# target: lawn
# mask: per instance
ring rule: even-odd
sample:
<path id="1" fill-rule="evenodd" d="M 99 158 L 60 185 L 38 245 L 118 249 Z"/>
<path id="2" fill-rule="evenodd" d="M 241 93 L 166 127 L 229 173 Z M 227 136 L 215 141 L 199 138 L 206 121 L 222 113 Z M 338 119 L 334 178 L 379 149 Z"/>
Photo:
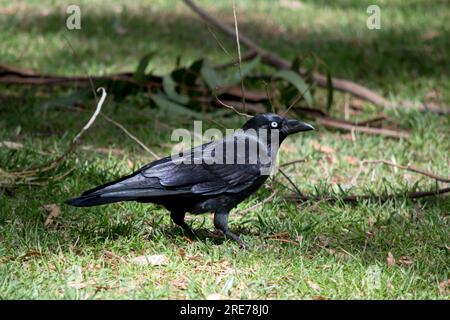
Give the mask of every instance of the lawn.
<path id="1" fill-rule="evenodd" d="M 399 195 L 387 201 L 366 200 L 355 203 L 316 201 L 296 203 L 286 200 L 289 184 L 279 174 L 230 214 L 230 227 L 252 246 L 245 252 L 232 242 L 222 240 L 213 232 L 212 215 L 188 216 L 188 222 L 198 232 L 199 240 L 191 241 L 172 223 L 165 209 L 151 205 L 125 203 L 81 209 L 63 205 L 64 201 L 88 189 L 128 173 L 154 159 L 114 125 L 100 117 L 84 136 L 75 153 L 36 182 L 18 185 L 0 185 L 0 299 L 203 299 L 207 298 L 246 299 L 450 299 L 450 200 L 447 195 L 411 201 L 404 195 L 408 192 L 447 186 L 423 175 L 379 164 L 361 164 L 363 160 L 383 159 L 406 165 L 410 164 L 445 177 L 450 177 L 450 117 L 412 110 L 391 109 L 383 111 L 396 126 L 411 132 L 410 139 L 396 139 L 360 134 L 353 138 L 347 133 L 328 129 L 314 123 L 318 130 L 290 137 L 281 149 L 279 163 L 302 159 L 306 161 L 285 168 L 286 173 L 305 194 L 373 194 L 394 193 Z M 450 8 L 445 0 L 377 1 L 349 0 L 329 1 L 303 0 L 297 7 L 290 1 L 249 1 L 238 1 L 239 29 L 263 46 L 290 60 L 312 52 L 327 64 L 333 76 L 359 82 L 396 101 L 404 99 L 423 101 L 426 96 L 450 106 Z M 151 51 L 156 52 L 148 67 L 156 74 L 165 74 L 174 68 L 178 57 L 183 66 L 205 56 L 213 64 L 228 62 L 229 58 L 202 22 L 180 1 L 80 1 L 82 30 L 68 31 L 65 26 L 67 1 L 0 1 L 0 63 L 47 73 L 70 75 L 96 75 L 134 70 L 142 56 Z M 0 142 L 9 141 L 17 144 L 0 144 L 0 177 L 7 171 L 24 170 L 50 161 L 61 155 L 89 118 L 90 113 L 64 106 L 64 97 L 74 92 L 74 88 L 41 88 L 0 84 Z M 170 140 L 173 128 L 193 128 L 193 119 L 161 108 L 151 108 L 148 92 L 140 92 L 120 100 L 109 95 L 101 112 L 120 123 L 160 156 L 168 155 L 176 142 Z M 231 1 L 198 1 L 225 22 L 233 23 Z M 381 7 L 382 30 L 367 30 L 367 6 L 375 3 Z M 244 120 L 231 112 L 204 125 L 238 128 Z M 332 109 L 333 115 L 344 118 L 343 105 L 353 98 L 337 92 Z M 51 224 L 44 225 L 49 213 L 41 206 L 57 203 L 61 211 Z M 364 103 L 364 112 L 354 117 L 371 118 L 382 110 Z M 235 52 L 235 43 L 214 30 L 219 40 L 231 53 Z M 159 263 L 135 263 L 143 255 L 160 257 Z M 81 105 L 94 111 L 95 99 L 89 98 Z M 277 191 L 272 200 L 248 210 L 272 194 Z"/>

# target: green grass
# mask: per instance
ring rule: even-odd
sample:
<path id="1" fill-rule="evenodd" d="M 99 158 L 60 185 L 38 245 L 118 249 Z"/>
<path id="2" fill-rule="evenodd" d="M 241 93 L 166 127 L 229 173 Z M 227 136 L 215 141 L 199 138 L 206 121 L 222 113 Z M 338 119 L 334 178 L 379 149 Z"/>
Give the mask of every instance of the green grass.
<path id="1" fill-rule="evenodd" d="M 387 202 L 367 201 L 352 205 L 326 202 L 294 204 L 284 200 L 285 188 L 271 181 L 267 184 L 280 190 L 273 200 L 245 215 L 238 214 L 271 194 L 267 186 L 238 207 L 230 216 L 230 225 L 253 249 L 242 252 L 234 242 L 222 241 L 212 234 L 211 215 L 189 216 L 189 223 L 199 231 L 200 241 L 189 242 L 171 221 L 166 211 L 155 206 L 129 203 L 83 209 L 64 206 L 63 201 L 89 188 L 127 173 L 152 159 L 118 129 L 100 117 L 85 136 L 77 152 L 43 178 L 44 186 L 26 185 L 0 189 L 0 299 L 91 299 L 114 298 L 163 299 L 189 298 L 202 299 L 216 293 L 228 298 L 273 299 L 355 298 L 364 299 L 449 299 L 449 291 L 439 290 L 439 284 L 449 279 L 450 252 L 449 197 L 442 197 L 411 201 L 400 195 L 413 190 L 432 190 L 437 184 L 426 177 L 380 165 L 351 165 L 345 158 L 394 160 L 402 164 L 410 164 L 450 177 L 449 158 L 450 138 L 448 117 L 416 112 L 385 111 L 399 127 L 411 130 L 411 139 L 395 140 L 360 134 L 354 143 L 345 134 L 319 127 L 317 131 L 290 138 L 280 153 L 281 162 L 304 158 L 307 162 L 286 168 L 287 173 L 305 193 L 338 191 L 337 184 L 353 193 L 399 193 L 398 197 Z M 359 81 L 395 100 L 406 99 L 420 101 L 431 90 L 439 91 L 442 104 L 450 104 L 449 11 L 446 1 L 333 1 L 311 1 L 298 10 L 284 8 L 271 1 L 239 1 L 240 29 L 265 47 L 289 59 L 312 52 L 327 63 L 334 76 Z M 179 54 L 183 65 L 205 56 L 215 65 L 229 60 L 204 26 L 181 2 L 175 1 L 82 1 L 82 31 L 65 30 L 65 3 L 53 1 L 6 1 L 0 0 L 0 62 L 50 73 L 67 74 L 99 74 L 133 70 L 141 56 L 153 49 L 157 52 L 149 67 L 160 75 L 171 71 Z M 11 171 L 32 167 L 58 157 L 89 118 L 89 114 L 65 108 L 51 108 L 45 103 L 56 97 L 69 94 L 72 90 L 28 88 L 0 85 L 0 139 L 22 143 L 24 148 L 17 150 L 0 147 L 0 169 Z M 160 155 L 168 154 L 174 142 L 170 141 L 171 128 L 193 128 L 191 120 L 149 107 L 149 95 L 143 92 L 119 102 L 108 96 L 103 112 L 121 123 Z M 373 2 L 382 7 L 382 30 L 366 30 L 366 7 Z M 200 1 L 227 22 L 233 22 L 230 2 Z M 164 254 L 169 264 L 161 266 L 137 266 L 130 259 L 143 255 Z M 53 203 L 61 205 L 61 213 L 54 226 L 43 227 L 47 214 L 40 206 Z M 227 127 L 237 128 L 243 120 L 231 116 L 218 120 Z M 337 95 L 333 113 L 342 118 L 343 95 Z M 335 150 L 332 154 L 321 153 L 312 147 L 311 140 Z M 370 269 L 379 272 L 379 286 L 370 286 Z M 111 30 L 119 22 L 127 31 L 122 37 Z M 232 53 L 234 43 L 215 32 Z M 368 105 L 364 117 L 376 114 L 380 110 Z M 397 263 L 393 266 L 386 263 L 390 251 Z M 76 59 L 66 43 L 66 37 L 78 53 Z M 98 152 L 99 147 L 116 151 L 108 154 Z M 431 39 L 423 36 L 434 30 L 438 33 Z M 93 109 L 94 100 L 89 100 L 84 105 Z M 48 178 L 67 174 L 61 180 Z"/>

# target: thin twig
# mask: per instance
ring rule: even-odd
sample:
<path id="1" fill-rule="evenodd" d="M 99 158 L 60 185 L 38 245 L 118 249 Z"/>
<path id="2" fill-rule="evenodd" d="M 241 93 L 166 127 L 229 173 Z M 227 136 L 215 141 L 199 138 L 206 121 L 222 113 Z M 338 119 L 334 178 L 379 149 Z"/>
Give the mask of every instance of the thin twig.
<path id="1" fill-rule="evenodd" d="M 305 93 L 308 91 L 309 91 L 313 84 L 312 83 L 303 91 L 305 92 L 301 92 L 294 100 L 286 110 L 287 111 L 284 111 L 283 115 L 286 115 L 294 105 L 298 102 L 303 98 Z"/>
<path id="2" fill-rule="evenodd" d="M 354 132 L 362 132 L 373 135 L 381 135 L 393 138 L 401 139 L 402 138 L 410 138 L 410 133 L 406 131 L 388 129 L 386 128 L 377 128 L 357 125 L 350 123 L 347 121 L 340 120 L 331 118 L 330 117 L 316 116 L 316 119 L 318 123 L 323 125 L 327 127 L 338 129 L 351 131 L 354 130 Z"/>
<path id="3" fill-rule="evenodd" d="M 220 65 L 217 65 L 213 68 L 217 70 L 224 69 L 225 69 L 229 67 L 236 66 L 239 62 L 238 60 L 234 60 Z M 252 59 L 256 57 L 258 55 L 257 52 L 250 50 L 248 52 L 241 56 L 241 62 L 247 61 Z"/>
<path id="4" fill-rule="evenodd" d="M 218 38 L 212 30 L 209 24 L 206 24 L 208 30 L 215 40 L 216 42 L 223 51 L 231 58 L 232 58 L 232 56 L 225 47 L 219 40 Z"/>
<path id="5" fill-rule="evenodd" d="M 304 196 L 296 185 L 283 170 L 280 169 L 282 168 L 278 168 L 278 170 L 294 188 L 297 193 L 299 197 L 303 197 Z"/>
<path id="6" fill-rule="evenodd" d="M 360 201 L 373 199 L 378 200 L 384 201 L 398 197 L 403 195 L 401 194 L 375 195 L 350 195 L 341 197 L 337 196 L 314 196 L 304 195 L 300 196 L 296 194 L 294 194 L 286 197 L 287 200 L 302 201 L 339 201 L 355 203 Z M 450 192 L 450 188 L 445 188 L 429 191 L 420 191 L 407 193 L 406 197 L 410 199 L 416 199 L 425 197 L 442 195 Z"/>
<path id="7" fill-rule="evenodd" d="M 295 160 L 288 162 L 280 164 L 280 167 L 284 167 L 298 163 L 304 162 L 307 160 L 301 159 L 297 159 L 299 160 Z"/>
<path id="8" fill-rule="evenodd" d="M 239 36 L 238 26 L 236 10 L 236 5 L 235 0 L 233 0 L 233 13 L 234 19 L 235 31 L 237 47 L 238 58 L 239 66 L 239 70 L 241 83 L 242 97 L 242 101 L 244 109 L 244 113 L 246 112 L 245 99 L 245 94 L 244 81 L 242 71 L 242 62 L 240 45 Z"/>
<path id="9" fill-rule="evenodd" d="M 129 137 L 134 141 L 146 151 L 151 154 L 154 158 L 159 159 L 161 158 L 149 148 L 141 141 L 135 136 L 128 131 L 124 126 L 107 116 L 106 115 L 102 115 L 103 118 L 114 125 L 120 129 Z"/>
<path id="10" fill-rule="evenodd" d="M 100 114 L 100 117 L 104 118 L 104 119 L 120 129 L 121 130 L 130 138 L 134 141 L 147 152 L 151 154 L 154 158 L 159 159 L 161 158 L 135 136 L 132 134 L 121 124 L 107 116 L 103 114 Z M 88 111 L 86 110 L 78 107 L 72 106 L 68 107 L 68 108 L 79 111 L 84 112 Z M 112 150 L 105 149 L 103 150 L 95 149 L 95 151 L 104 152 L 108 153 Z M 88 150 L 93 149 L 91 148 L 85 148 L 83 149 Z"/>
<path id="11" fill-rule="evenodd" d="M 450 178 L 443 177 L 431 172 L 426 171 L 418 168 L 414 166 L 407 166 L 399 165 L 395 163 L 385 160 L 364 160 L 363 159 L 362 164 L 368 163 L 366 164 L 377 164 L 381 163 L 387 165 L 401 169 L 406 170 L 420 174 L 431 178 L 441 182 L 450 183 Z"/>
<path id="12" fill-rule="evenodd" d="M 270 201 L 276 196 L 277 192 L 278 191 L 274 191 L 271 195 L 264 199 L 263 201 L 259 202 L 251 207 L 239 212 L 240 215 L 244 215 L 252 211 Z"/>
<path id="13" fill-rule="evenodd" d="M 216 96 L 215 95 L 216 100 L 223 106 L 232 110 L 239 115 L 244 116 L 248 118 L 251 118 L 252 116 L 245 113 L 240 112 L 235 108 L 232 106 L 228 105 L 223 102 Z"/>
<path id="14" fill-rule="evenodd" d="M 93 115 L 82 129 L 74 138 L 72 141 L 72 145 L 73 144 L 77 143 L 86 130 L 88 130 L 94 122 L 101 110 L 101 108 L 106 98 L 106 93 L 105 89 L 102 87 L 98 89 L 97 90 L 97 91 L 102 90 L 102 95 L 100 100 L 97 105 L 97 107 Z"/>
<path id="15" fill-rule="evenodd" d="M 67 38 L 63 35 L 64 38 L 70 48 L 71 49 L 74 56 L 77 61 L 78 64 L 83 68 L 85 73 L 89 80 L 90 86 L 92 90 L 94 96 L 97 102 L 98 102 L 98 98 L 96 93 L 94 84 L 92 79 L 89 73 L 86 68 L 85 69 L 82 63 L 82 62 L 77 53 Z"/>

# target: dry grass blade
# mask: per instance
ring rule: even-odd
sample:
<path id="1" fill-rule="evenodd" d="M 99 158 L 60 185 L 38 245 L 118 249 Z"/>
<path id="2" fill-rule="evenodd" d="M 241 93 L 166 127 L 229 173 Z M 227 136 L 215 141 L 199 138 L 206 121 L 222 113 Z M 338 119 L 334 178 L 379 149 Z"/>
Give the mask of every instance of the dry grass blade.
<path id="1" fill-rule="evenodd" d="M 235 0 L 233 0 L 233 11 L 235 30 L 236 39 L 237 47 L 238 59 L 239 65 L 238 63 L 240 76 L 241 83 L 242 97 L 242 101 L 244 110 L 244 114 L 246 112 L 245 101 L 245 92 L 244 81 L 242 71 L 242 61 L 240 45 L 239 36 L 238 26 L 236 10 L 236 5 Z"/>
<path id="2" fill-rule="evenodd" d="M 124 126 L 112 119 L 105 115 L 102 115 L 103 118 L 109 122 L 116 126 L 120 129 L 129 137 L 145 150 L 147 152 L 151 154 L 154 158 L 159 159 L 161 158 L 149 148 L 141 141 L 135 136 L 128 131 Z"/>

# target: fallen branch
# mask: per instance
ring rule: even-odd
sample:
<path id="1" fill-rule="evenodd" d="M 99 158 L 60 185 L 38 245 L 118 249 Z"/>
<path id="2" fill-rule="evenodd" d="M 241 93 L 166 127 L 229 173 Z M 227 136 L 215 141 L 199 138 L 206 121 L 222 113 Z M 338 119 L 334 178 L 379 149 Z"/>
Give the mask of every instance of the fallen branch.
<path id="1" fill-rule="evenodd" d="M 380 195 L 381 196 L 373 195 L 350 195 L 341 197 L 337 196 L 332 197 L 328 196 L 314 196 L 304 195 L 292 194 L 288 196 L 287 195 L 286 199 L 292 201 L 340 201 L 354 203 L 365 200 L 371 200 L 369 199 L 385 201 L 391 199 L 402 196 L 402 194 L 398 194 Z M 450 193 L 450 188 L 445 188 L 432 191 L 420 191 L 408 193 L 405 196 L 410 199 L 415 199 L 433 196 L 436 196 L 448 193 Z"/>
<path id="2" fill-rule="evenodd" d="M 338 129 L 351 131 L 356 132 L 362 132 L 373 135 L 380 135 L 398 139 L 405 138 L 410 138 L 410 133 L 406 131 L 396 130 L 384 128 L 379 128 L 364 126 L 353 124 L 347 121 L 330 118 L 331 117 L 315 116 L 318 123 L 323 125 L 327 127 Z"/>
<path id="3" fill-rule="evenodd" d="M 441 182 L 450 183 L 450 178 L 443 177 L 433 173 L 418 168 L 414 166 L 407 166 L 399 165 L 395 163 L 385 160 L 364 160 L 363 159 L 362 164 L 368 163 L 366 164 L 377 164 L 381 163 L 401 169 L 406 170 L 420 174 L 431 178 Z"/>
<path id="4" fill-rule="evenodd" d="M 414 105 L 418 110 L 425 111 L 431 111 L 439 113 L 450 113 L 450 109 L 437 106 L 430 107 L 429 105 L 421 104 L 416 105 L 411 102 L 404 102 L 397 104 L 389 101 L 377 93 L 363 86 L 351 81 L 343 79 L 332 78 L 332 85 L 335 90 L 346 92 L 379 106 L 391 108 L 395 108 L 399 106 L 406 107 L 411 107 Z M 278 69 L 291 69 L 291 63 L 278 55 L 260 47 L 244 34 L 240 33 L 239 38 L 240 42 L 250 49 L 251 54 L 256 53 L 261 57 L 261 61 Z M 208 13 L 191 0 L 183 0 L 188 7 L 205 21 L 219 28 L 226 34 L 234 39 L 237 37 L 235 30 L 220 20 L 214 17 Z M 328 88 L 327 76 L 314 71 L 311 75 L 312 81 L 321 87 Z M 304 69 L 299 69 L 300 74 L 305 75 L 308 71 Z"/>
<path id="5" fill-rule="evenodd" d="M 0 83 L 24 85 L 43 85 L 47 86 L 56 85 L 72 85 L 75 83 L 85 85 L 89 84 L 91 80 L 96 81 L 123 81 L 132 83 L 137 85 L 138 84 L 134 78 L 132 72 L 126 72 L 115 74 L 100 76 L 66 76 L 46 74 L 38 74 L 29 70 L 21 69 L 11 66 L 0 64 Z M 160 86 L 162 82 L 162 78 L 155 76 L 150 76 L 147 86 Z"/>

